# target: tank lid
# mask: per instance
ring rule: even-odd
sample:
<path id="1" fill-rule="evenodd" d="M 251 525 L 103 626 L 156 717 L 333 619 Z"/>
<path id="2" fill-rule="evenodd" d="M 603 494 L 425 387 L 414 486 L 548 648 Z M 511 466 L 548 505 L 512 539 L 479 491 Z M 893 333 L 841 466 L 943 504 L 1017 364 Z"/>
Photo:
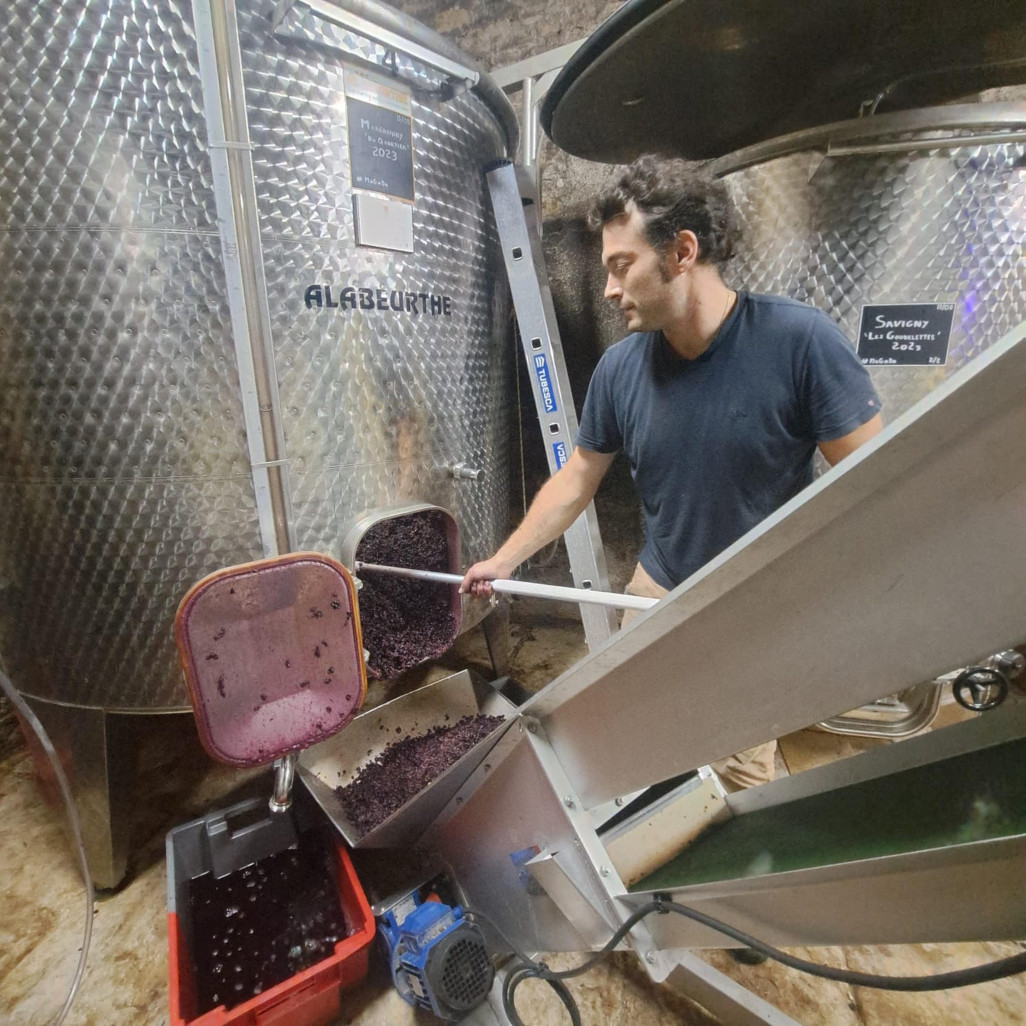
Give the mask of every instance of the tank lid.
<path id="1" fill-rule="evenodd" d="M 1016 0 L 971 4 L 958 0 L 822 0 L 785 7 L 748 0 L 630 0 L 596 30 L 566 64 L 546 96 L 541 111 L 542 127 L 558 146 L 577 157 L 612 163 L 626 162 L 645 152 L 671 153 L 693 159 L 713 158 L 782 135 L 871 113 L 931 106 L 992 87 L 1026 82 L 1026 4 Z"/>

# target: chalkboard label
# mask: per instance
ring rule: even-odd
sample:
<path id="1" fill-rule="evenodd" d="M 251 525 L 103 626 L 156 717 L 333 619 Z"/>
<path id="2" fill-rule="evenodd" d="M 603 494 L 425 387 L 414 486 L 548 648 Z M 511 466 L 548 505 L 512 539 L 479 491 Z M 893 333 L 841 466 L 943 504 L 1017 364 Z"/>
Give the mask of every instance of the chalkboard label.
<path id="1" fill-rule="evenodd" d="M 396 84 L 345 68 L 345 83 L 351 180 L 354 188 L 381 193 L 394 198 L 410 201 L 415 199 L 412 129 L 412 113 L 409 93 Z"/>
<path id="2" fill-rule="evenodd" d="M 954 308 L 952 304 L 891 304 L 862 307 L 857 353 L 865 366 L 899 365 L 904 366 L 942 366 L 946 363 Z"/>

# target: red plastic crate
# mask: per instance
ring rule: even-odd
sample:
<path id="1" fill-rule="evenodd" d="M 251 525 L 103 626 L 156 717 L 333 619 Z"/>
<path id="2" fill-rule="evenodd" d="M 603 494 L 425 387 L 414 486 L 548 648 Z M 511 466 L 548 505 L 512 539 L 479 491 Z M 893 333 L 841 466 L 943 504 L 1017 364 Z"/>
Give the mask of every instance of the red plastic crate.
<path id="1" fill-rule="evenodd" d="M 229 1010 L 222 1005 L 196 1017 L 189 1017 L 196 1001 L 193 966 L 184 931 L 179 929 L 178 916 L 172 901 L 168 917 L 170 1026 L 322 1026 L 338 1016 L 341 990 L 363 980 L 367 971 L 370 946 L 375 934 L 374 919 L 347 852 L 341 842 L 335 842 L 334 851 L 341 905 L 346 921 L 354 925 L 354 932 L 336 944 L 333 955 Z M 173 865 L 169 862 L 169 877 L 173 874 Z M 175 884 L 169 879 L 169 891 Z"/>

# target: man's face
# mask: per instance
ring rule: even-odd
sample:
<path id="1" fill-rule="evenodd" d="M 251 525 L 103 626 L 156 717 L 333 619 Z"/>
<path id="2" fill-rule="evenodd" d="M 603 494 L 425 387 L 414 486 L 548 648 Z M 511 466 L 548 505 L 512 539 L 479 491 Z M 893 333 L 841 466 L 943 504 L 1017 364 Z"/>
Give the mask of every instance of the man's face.
<path id="1" fill-rule="evenodd" d="M 608 273 L 604 297 L 617 303 L 625 315 L 628 329 L 632 331 L 655 331 L 664 328 L 675 311 L 675 298 L 671 285 L 672 277 L 669 254 L 657 252 L 644 237 L 642 217 L 635 208 L 631 208 L 629 213 L 618 217 L 603 226 L 602 262 Z"/>

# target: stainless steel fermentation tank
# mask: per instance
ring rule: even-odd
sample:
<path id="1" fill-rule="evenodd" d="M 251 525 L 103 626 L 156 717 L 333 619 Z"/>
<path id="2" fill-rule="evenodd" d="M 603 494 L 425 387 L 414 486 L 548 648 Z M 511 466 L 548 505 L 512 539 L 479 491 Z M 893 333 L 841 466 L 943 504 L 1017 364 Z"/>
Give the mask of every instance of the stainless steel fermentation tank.
<path id="1" fill-rule="evenodd" d="M 936 364 L 901 364 L 907 354 L 895 353 L 898 363 L 868 367 L 890 421 L 1026 318 L 1026 102 L 965 104 L 873 116 L 794 133 L 746 148 L 713 161 L 709 168 L 728 183 L 741 213 L 744 244 L 730 271 L 731 281 L 747 290 L 787 295 L 825 310 L 855 343 L 859 338 L 863 307 L 925 304 L 950 305 L 953 313 L 947 352 Z"/>
<path id="2" fill-rule="evenodd" d="M 0 143 L 0 395 L 0 652 L 12 677 L 50 729 L 70 763 L 98 884 L 112 887 L 124 873 L 125 744 L 132 721 L 121 713 L 178 711 L 188 705 L 170 633 L 174 610 L 188 587 L 212 570 L 290 548 L 338 554 L 343 527 L 364 509 L 425 500 L 455 513 L 467 559 L 482 558 L 500 542 L 508 518 L 506 444 L 513 366 L 506 294 L 483 169 L 516 148 L 516 119 L 501 93 L 446 41 L 374 0 L 237 0 L 7 0 L 0 50 Z M 385 142 L 389 159 L 408 173 L 374 175 L 374 161 Z"/>

